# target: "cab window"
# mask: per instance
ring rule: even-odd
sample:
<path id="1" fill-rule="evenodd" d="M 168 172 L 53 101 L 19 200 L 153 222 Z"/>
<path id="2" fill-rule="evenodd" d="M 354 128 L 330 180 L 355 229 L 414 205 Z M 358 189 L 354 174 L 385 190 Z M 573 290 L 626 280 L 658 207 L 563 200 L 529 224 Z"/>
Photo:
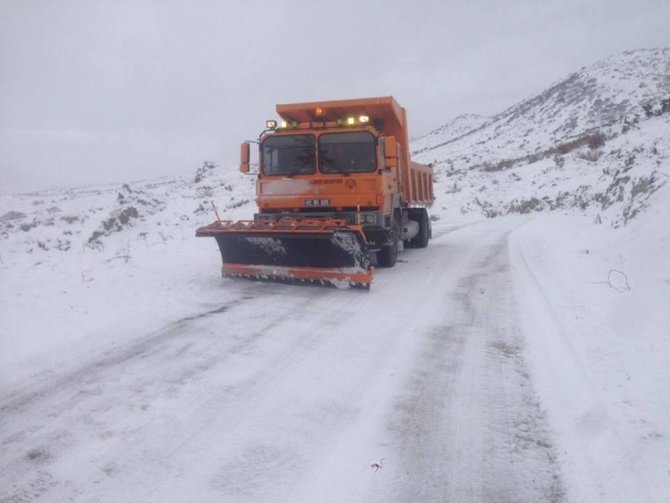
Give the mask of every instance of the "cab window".
<path id="1" fill-rule="evenodd" d="M 309 174 L 315 172 L 316 142 L 314 135 L 275 135 L 267 138 L 262 142 L 261 149 L 261 159 L 262 173 L 266 175 L 282 175 Z"/>
<path id="2" fill-rule="evenodd" d="M 324 173 L 368 172 L 376 170 L 376 143 L 373 135 L 364 131 L 357 132 L 337 133 L 326 133 L 319 136 L 319 170 Z"/>

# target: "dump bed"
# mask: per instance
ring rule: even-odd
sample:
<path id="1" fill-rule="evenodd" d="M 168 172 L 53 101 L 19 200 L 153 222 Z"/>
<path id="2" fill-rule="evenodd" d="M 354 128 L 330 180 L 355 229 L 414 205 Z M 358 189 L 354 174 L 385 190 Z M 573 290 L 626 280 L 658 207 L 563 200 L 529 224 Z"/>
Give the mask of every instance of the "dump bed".
<path id="1" fill-rule="evenodd" d="M 432 167 L 410 161 L 408 173 L 408 177 L 403 186 L 403 198 L 410 204 L 416 204 L 425 205 L 433 202 L 433 192 Z"/>
<path id="2" fill-rule="evenodd" d="M 432 167 L 416 163 L 410 160 L 409 153 L 409 137 L 407 125 L 406 111 L 392 96 L 371 98 L 312 102 L 289 104 L 278 104 L 276 108 L 278 114 L 284 120 L 302 123 L 306 122 L 324 120 L 331 121 L 346 120 L 347 117 L 368 116 L 372 125 L 380 132 L 386 136 L 393 136 L 400 147 L 398 152 L 403 200 L 409 205 L 428 204 L 433 201 L 432 182 Z"/>

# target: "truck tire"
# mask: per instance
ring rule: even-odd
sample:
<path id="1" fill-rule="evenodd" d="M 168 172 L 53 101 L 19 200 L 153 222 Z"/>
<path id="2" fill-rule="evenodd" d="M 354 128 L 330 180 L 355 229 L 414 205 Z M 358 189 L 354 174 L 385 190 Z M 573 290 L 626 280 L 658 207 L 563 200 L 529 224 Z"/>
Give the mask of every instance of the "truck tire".
<path id="1" fill-rule="evenodd" d="M 384 246 L 382 248 L 377 255 L 377 260 L 379 267 L 384 267 L 388 268 L 392 267 L 396 264 L 399 248 L 399 233 L 397 224 L 395 222 L 392 231 L 392 244 Z"/>
<path id="2" fill-rule="evenodd" d="M 427 211 L 425 208 L 421 208 L 416 214 L 418 218 L 419 227 L 419 231 L 417 235 L 410 241 L 411 247 L 416 248 L 423 248 L 427 247 L 430 237 L 430 223 Z"/>

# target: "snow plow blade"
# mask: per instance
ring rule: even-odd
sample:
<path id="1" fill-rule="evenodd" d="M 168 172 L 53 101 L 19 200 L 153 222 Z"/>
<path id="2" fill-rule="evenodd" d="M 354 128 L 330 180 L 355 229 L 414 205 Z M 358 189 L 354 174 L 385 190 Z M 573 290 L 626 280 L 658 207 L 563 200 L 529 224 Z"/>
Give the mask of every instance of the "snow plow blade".
<path id="1" fill-rule="evenodd" d="M 355 287 L 369 289 L 374 273 L 374 268 L 370 263 L 366 241 L 361 226 L 345 224 L 344 220 L 330 219 L 285 219 L 276 221 L 261 222 L 245 221 L 218 221 L 196 230 L 196 237 L 214 237 L 218 244 L 222 259 L 222 275 L 227 276 L 295 282 L 306 282 L 328 284 L 338 287 Z"/>

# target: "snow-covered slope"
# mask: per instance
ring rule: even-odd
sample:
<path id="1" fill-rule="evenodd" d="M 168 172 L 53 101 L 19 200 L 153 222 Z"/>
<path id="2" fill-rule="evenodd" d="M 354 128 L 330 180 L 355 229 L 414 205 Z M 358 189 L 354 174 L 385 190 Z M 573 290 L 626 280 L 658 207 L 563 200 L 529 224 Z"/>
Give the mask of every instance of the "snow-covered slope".
<path id="1" fill-rule="evenodd" d="M 244 176 L 234 170 L 224 170 L 207 161 L 190 177 L 102 186 L 46 191 L 33 194 L 0 195 L 0 238 L 2 242 L 3 262 L 11 264 L 13 257 L 23 261 L 26 254 L 38 262 L 57 253 L 58 255 L 100 252 L 102 259 L 110 259 L 121 249 L 150 246 L 181 236 L 185 231 L 190 236 L 196 226 L 211 222 L 214 217 L 212 201 L 222 205 L 217 209 L 222 217 L 248 216 L 254 211 L 253 178 Z"/>
<path id="2" fill-rule="evenodd" d="M 496 217 L 512 214 L 542 215 L 512 234 L 510 248 L 514 273 L 514 289 L 534 381 L 560 445 L 569 501 L 661 501 L 668 485 L 666 469 L 670 455 L 664 418 L 669 412 L 664 390 L 670 385 L 668 328 L 670 320 L 666 307 L 670 302 L 670 227 L 667 223 L 670 197 L 670 48 L 629 52 L 614 56 L 581 70 L 461 136 L 446 134 L 441 142 L 434 133 L 412 144 L 416 160 L 434 163 L 436 175 L 436 203 L 432 213 L 441 219 Z"/>
<path id="3" fill-rule="evenodd" d="M 634 51 L 615 56 L 575 73 L 536 96 L 522 102 L 492 118 L 464 114 L 411 144 L 415 160 L 434 163 L 436 178 L 436 202 L 431 212 L 437 217 L 452 218 L 457 214 L 479 213 L 487 217 L 544 210 L 567 209 L 606 217 L 617 225 L 632 219 L 646 204 L 647 198 L 667 182 L 670 172 L 670 49 Z M 253 211 L 253 180 L 232 170 L 218 169 L 206 162 L 192 177 L 17 195 L 0 194 L 0 236 L 5 261 L 17 251 L 39 257 L 41 252 L 95 249 L 107 249 L 125 240 L 167 239 L 187 222 L 192 226 L 212 219 L 210 200 L 222 203 L 222 211 L 248 217 Z"/>
<path id="4" fill-rule="evenodd" d="M 649 195 L 667 182 L 670 151 L 670 49 L 633 51 L 612 57 L 575 73 L 536 96 L 515 105 L 481 126 L 462 136 L 445 135 L 443 141 L 437 141 L 433 133 L 415 143 L 415 157 L 420 161 L 434 163 L 438 183 L 437 196 L 439 208 L 452 214 L 476 212 L 488 216 L 558 209 L 574 209 L 600 215 L 617 224 L 624 223 L 642 207 Z"/>
<path id="5" fill-rule="evenodd" d="M 415 153 L 434 149 L 440 146 L 451 142 L 477 130 L 492 120 L 492 118 L 473 114 L 463 114 L 434 130 L 422 137 L 414 140 L 411 144 L 412 151 Z"/>
<path id="6" fill-rule="evenodd" d="M 195 238 L 195 228 L 215 220 L 212 202 L 216 203 L 221 218 L 239 219 L 251 217 L 254 209 L 253 177 L 206 162 L 189 177 L 122 184 L 47 191 L 32 194 L 0 195 L 0 327 L 0 383 L 6 387 L 41 369 L 79 359 L 82 352 L 160 326 L 165 312 L 188 313 L 193 311 L 193 278 L 188 273 L 192 260 L 216 260 L 217 248 L 213 240 Z"/>

